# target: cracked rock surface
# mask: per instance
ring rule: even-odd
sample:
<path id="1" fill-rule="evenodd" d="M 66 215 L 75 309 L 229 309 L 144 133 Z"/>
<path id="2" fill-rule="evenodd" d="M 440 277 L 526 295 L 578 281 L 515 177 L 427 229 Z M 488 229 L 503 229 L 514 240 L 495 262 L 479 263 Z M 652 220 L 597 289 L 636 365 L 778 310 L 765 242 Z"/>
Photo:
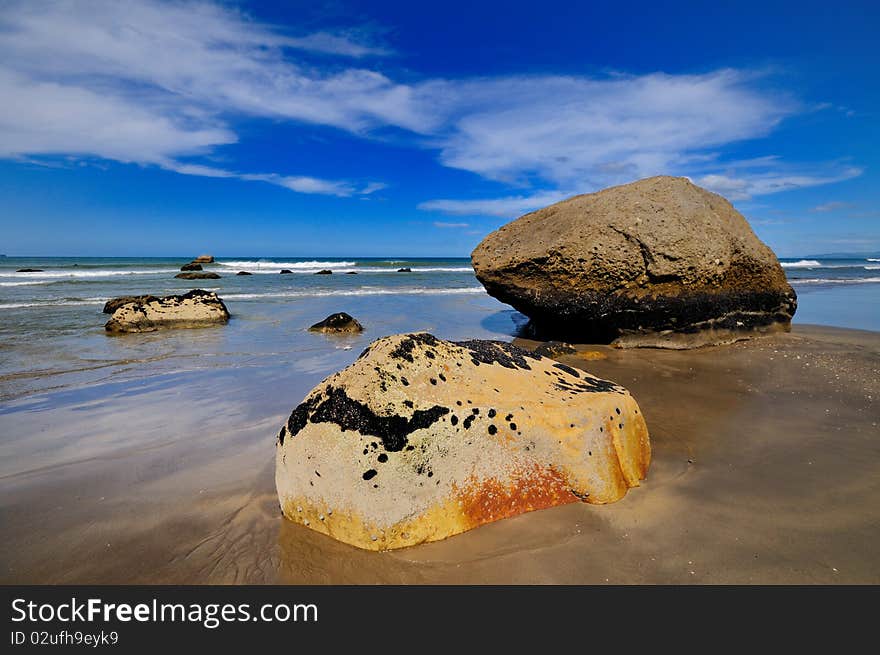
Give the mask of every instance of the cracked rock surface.
<path id="1" fill-rule="evenodd" d="M 445 538 L 489 522 L 530 511 L 573 502 L 606 503 L 620 499 L 645 476 L 651 459 L 647 426 L 635 400 L 623 387 L 505 343 L 490 341 L 447 342 L 424 332 L 384 337 L 372 343 L 351 366 L 325 379 L 296 407 L 278 434 L 276 453 L 276 486 L 282 512 L 289 519 L 357 547 L 374 550 L 392 549 Z"/>
<path id="2" fill-rule="evenodd" d="M 621 346 L 650 346 L 680 348 L 726 343 L 761 333 L 788 329 L 797 305 L 796 296 L 774 254 L 754 233 L 743 216 L 725 199 L 693 184 L 686 178 L 660 176 L 571 198 L 517 219 L 487 236 L 471 254 L 477 277 L 490 294 L 530 317 L 534 334 L 583 342 L 614 343 Z"/>

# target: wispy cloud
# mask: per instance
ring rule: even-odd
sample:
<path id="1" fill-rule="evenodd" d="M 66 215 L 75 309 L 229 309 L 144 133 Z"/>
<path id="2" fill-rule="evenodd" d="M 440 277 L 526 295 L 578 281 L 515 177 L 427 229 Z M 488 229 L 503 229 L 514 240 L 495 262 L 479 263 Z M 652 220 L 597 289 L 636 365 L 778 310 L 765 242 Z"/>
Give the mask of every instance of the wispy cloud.
<path id="1" fill-rule="evenodd" d="M 512 196 L 490 199 L 474 199 L 468 200 L 440 199 L 427 201 L 419 204 L 418 208 L 423 210 L 440 212 L 453 215 L 482 215 L 509 218 L 559 201 L 573 194 L 551 191 L 528 196 Z"/>
<path id="2" fill-rule="evenodd" d="M 434 227 L 445 229 L 454 229 L 459 228 L 461 229 L 470 227 L 468 223 L 458 222 L 449 222 L 435 221 L 433 223 Z"/>
<path id="3" fill-rule="evenodd" d="M 299 192 L 340 196 L 367 195 L 385 187 L 382 181 L 325 180 L 300 171 L 238 172 L 206 164 L 202 158 L 238 141 L 235 123 L 245 117 L 333 127 L 361 137 L 392 129 L 413 147 L 434 149 L 442 164 L 507 184 L 512 190 L 499 198 L 480 200 L 436 199 L 420 204 L 422 209 L 460 215 L 512 216 L 553 202 L 571 194 L 660 173 L 688 175 L 736 200 L 858 176 L 860 169 L 792 171 L 771 157 L 725 165 L 720 154 L 728 144 L 768 135 L 782 120 L 802 109 L 796 100 L 777 90 L 769 90 L 758 73 L 726 69 L 697 75 L 520 76 L 468 79 L 428 79 L 403 83 L 376 69 L 377 59 L 391 52 L 356 30 L 296 34 L 256 21 L 225 3 L 154 0 L 91 0 L 84 2 L 8 0 L 0 18 L 0 158 L 73 155 L 155 166 L 185 174 L 268 182 Z"/>
<path id="4" fill-rule="evenodd" d="M 800 174 L 788 173 L 784 170 L 779 170 L 755 173 L 745 173 L 737 175 L 719 174 L 710 174 L 697 178 L 695 182 L 732 200 L 747 200 L 755 196 L 772 194 L 797 189 L 834 183 L 860 176 L 863 171 L 857 167 L 848 167 L 829 175 L 815 174 Z"/>
<path id="5" fill-rule="evenodd" d="M 350 68 L 324 75 L 288 57 L 287 49 L 353 57 L 387 53 L 383 50 L 356 42 L 348 36 L 319 33 L 295 37 L 284 35 L 235 11 L 207 2 L 164 2 L 160 0 L 93 0 L 87 3 L 51 2 L 32 3 L 13 0 L 5 5 L 0 20 L 0 140 L 0 157 L 72 154 L 161 167 L 186 174 L 247 179 L 243 175 L 195 163 L 184 163 L 181 158 L 203 155 L 239 140 L 230 123 L 236 116 L 249 115 L 319 123 L 356 131 L 387 123 L 419 128 L 395 102 L 400 95 L 397 86 L 376 72 Z M 350 195 L 357 191 L 351 184 L 272 174 L 271 181 L 299 192 Z M 376 181 L 363 189 L 367 194 L 381 188 Z"/>
<path id="6" fill-rule="evenodd" d="M 849 209 L 855 206 L 853 203 L 840 201 L 833 201 L 815 206 L 810 209 L 811 212 L 828 212 L 837 211 L 845 209 Z"/>

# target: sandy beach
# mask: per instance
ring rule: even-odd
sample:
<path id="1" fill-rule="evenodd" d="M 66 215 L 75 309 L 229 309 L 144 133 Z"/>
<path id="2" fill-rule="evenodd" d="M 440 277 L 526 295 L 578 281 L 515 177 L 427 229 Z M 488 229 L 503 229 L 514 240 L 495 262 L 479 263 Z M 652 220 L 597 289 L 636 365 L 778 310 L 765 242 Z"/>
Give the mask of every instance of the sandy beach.
<path id="1" fill-rule="evenodd" d="M 593 506 L 577 503 L 507 519 L 437 543 L 385 553 L 362 552 L 282 519 L 274 487 L 274 440 L 278 427 L 326 367 L 336 367 L 348 351 L 336 351 L 309 374 L 263 363 L 234 370 L 172 372 L 99 385 L 92 389 L 30 397 L 4 406 L 0 416 L 6 432 L 0 473 L 1 581 L 5 583 L 279 583 L 322 584 L 425 583 L 880 583 L 876 545 L 880 535 L 880 409 L 880 333 L 798 325 L 790 333 L 695 351 L 618 350 L 605 346 L 585 346 L 560 360 L 625 385 L 635 395 L 648 421 L 654 454 L 647 480 L 614 505 Z"/>

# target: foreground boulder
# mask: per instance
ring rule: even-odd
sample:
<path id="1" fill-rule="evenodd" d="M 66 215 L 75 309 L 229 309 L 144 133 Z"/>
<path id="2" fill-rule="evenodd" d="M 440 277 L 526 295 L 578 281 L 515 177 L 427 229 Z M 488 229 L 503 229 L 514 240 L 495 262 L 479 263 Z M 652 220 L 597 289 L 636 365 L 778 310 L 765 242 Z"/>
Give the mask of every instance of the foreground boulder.
<path id="1" fill-rule="evenodd" d="M 180 270 L 183 271 L 203 271 L 201 264 L 195 263 L 190 263 L 182 266 Z"/>
<path id="2" fill-rule="evenodd" d="M 487 341 L 446 342 L 425 333 L 385 337 L 374 342 L 351 366 L 321 382 L 293 412 L 278 436 L 276 455 L 276 485 L 282 512 L 289 519 L 352 545 L 375 550 L 398 548 L 443 538 L 516 514 L 572 502 L 607 503 L 617 500 L 645 477 L 651 456 L 647 429 L 637 403 L 623 387 L 504 343 Z"/>
<path id="3" fill-rule="evenodd" d="M 758 333 L 789 329 L 797 298 L 773 252 L 757 238 L 742 215 L 724 198 L 698 187 L 685 178 L 656 177 L 572 198 L 524 216 L 489 234 L 471 255 L 476 275 L 490 294 L 528 316 L 535 335 L 566 337 L 583 342 L 601 342 L 624 346 L 652 346 L 682 348 L 729 342 Z"/>
<path id="4" fill-rule="evenodd" d="M 175 278 L 192 280 L 195 279 L 219 279 L 222 277 L 218 274 L 213 272 L 183 272 L 176 275 L 175 274 Z"/>
<path id="5" fill-rule="evenodd" d="M 316 331 L 328 333 L 351 333 L 364 331 L 362 325 L 355 319 L 347 313 L 342 312 L 331 315 L 319 322 L 313 325 L 308 329 L 311 331 Z"/>
<path id="6" fill-rule="evenodd" d="M 192 328 L 207 327 L 226 323 L 230 315 L 222 300 L 213 292 L 196 289 L 185 294 L 162 297 L 146 296 L 117 306 L 105 327 L 106 331 L 112 333 L 147 332 L 165 328 Z"/>
<path id="7" fill-rule="evenodd" d="M 116 309 L 123 305 L 131 303 L 139 303 L 141 304 L 160 299 L 158 297 L 151 295 L 141 295 L 139 296 L 124 296 L 108 300 L 103 307 L 103 313 L 113 314 Z"/>

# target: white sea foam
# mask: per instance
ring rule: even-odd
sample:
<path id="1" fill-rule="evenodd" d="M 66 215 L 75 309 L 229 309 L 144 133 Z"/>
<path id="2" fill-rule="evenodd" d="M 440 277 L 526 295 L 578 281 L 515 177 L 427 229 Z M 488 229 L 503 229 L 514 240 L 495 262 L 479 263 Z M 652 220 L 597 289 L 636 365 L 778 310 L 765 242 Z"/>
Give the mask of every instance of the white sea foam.
<path id="1" fill-rule="evenodd" d="M 821 268 L 822 264 L 818 261 L 814 260 L 800 260 L 796 262 L 781 262 L 781 266 L 784 268 Z"/>
<path id="2" fill-rule="evenodd" d="M 866 261 L 873 262 L 880 262 L 880 258 L 867 258 Z"/>
<path id="3" fill-rule="evenodd" d="M 40 280 L 36 280 L 32 281 L 28 281 L 6 282 L 0 282 L 0 287 L 28 286 L 46 284 L 48 283 L 48 281 Z"/>
<path id="4" fill-rule="evenodd" d="M 404 295 L 436 295 L 473 294 L 486 293 L 482 287 L 451 288 L 388 288 L 380 287 L 378 288 L 365 288 L 349 290 L 330 290 L 296 291 L 269 293 L 222 294 L 223 300 L 234 299 L 290 298 L 311 297 L 340 296 Z"/>
<path id="5" fill-rule="evenodd" d="M 366 266 L 357 266 L 356 262 L 348 261 L 333 262 L 321 261 L 294 262 L 254 261 L 235 261 L 231 262 L 217 262 L 223 266 L 252 273 L 271 274 L 278 274 L 283 268 L 296 273 L 305 273 L 312 274 L 320 270 L 328 269 L 341 274 L 350 272 L 365 273 L 398 273 L 397 269 L 392 267 Z M 409 266 L 413 273 L 432 272 L 472 272 L 472 267 L 446 267 L 422 266 L 410 264 Z"/>
<path id="6" fill-rule="evenodd" d="M 21 308 L 44 308 L 69 306 L 102 305 L 106 302 L 106 299 L 84 299 L 82 300 L 55 300 L 39 302 L 21 303 L 16 303 L 0 304 L 0 310 L 16 309 Z"/>
<path id="7" fill-rule="evenodd" d="M 58 270 L 51 270 L 36 272 L 6 273 L 0 274 L 0 278 L 20 278 L 28 280 L 53 280 L 67 278 L 75 279 L 78 278 L 93 278 L 110 277 L 128 275 L 142 275 L 168 273 L 177 272 L 177 268 L 166 268 L 164 269 L 136 269 L 120 270 L 116 269 L 106 270 L 77 270 L 67 269 L 62 271 Z"/>
<path id="8" fill-rule="evenodd" d="M 793 285 L 806 285 L 829 284 L 853 284 L 876 283 L 880 282 L 880 277 L 867 277 L 863 278 L 815 278 L 793 279 L 789 280 L 789 283 Z"/>
<path id="9" fill-rule="evenodd" d="M 880 270 L 880 265 L 868 265 L 863 267 L 866 270 Z"/>
<path id="10" fill-rule="evenodd" d="M 242 270 L 276 273 L 281 269 L 300 270 L 330 269 L 349 268 L 355 266 L 357 262 L 351 261 L 341 261 L 337 262 L 323 261 L 287 262 L 281 262 L 261 260 L 245 260 L 243 261 L 237 261 L 217 262 L 219 265 Z"/>

